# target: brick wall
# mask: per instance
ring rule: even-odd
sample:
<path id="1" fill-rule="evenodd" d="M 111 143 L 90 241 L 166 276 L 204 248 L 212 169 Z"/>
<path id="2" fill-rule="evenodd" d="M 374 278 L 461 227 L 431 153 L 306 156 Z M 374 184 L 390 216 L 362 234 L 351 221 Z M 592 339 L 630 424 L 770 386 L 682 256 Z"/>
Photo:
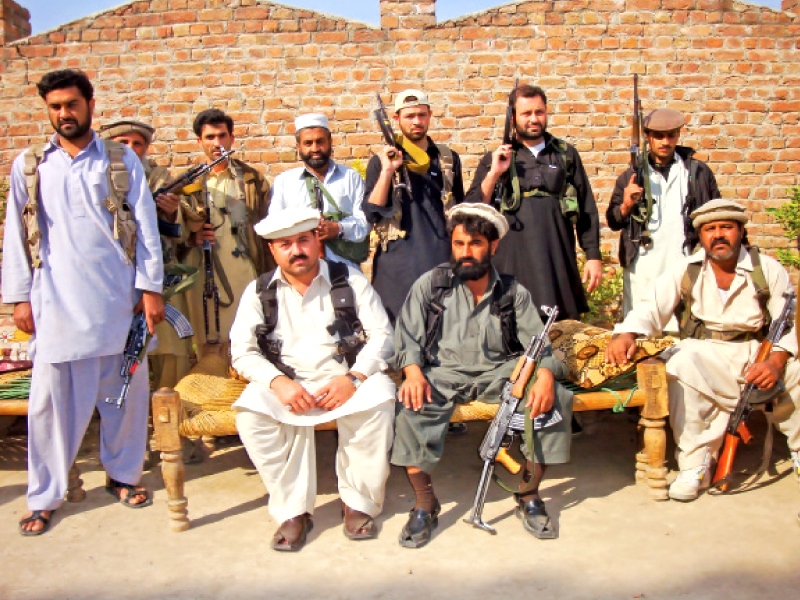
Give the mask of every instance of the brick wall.
<path id="1" fill-rule="evenodd" d="M 0 0 L 0 44 L 5 44 L 29 36 L 31 32 L 29 11 L 11 0 Z"/>
<path id="2" fill-rule="evenodd" d="M 798 12 L 800 5 L 800 0 L 782 0 L 782 10 L 785 11 Z"/>
<path id="3" fill-rule="evenodd" d="M 380 27 L 256 0 L 154 0 L 134 2 L 0 48 L 0 176 L 7 175 L 11 159 L 30 143 L 51 133 L 34 85 L 45 71 L 66 67 L 84 68 L 98 90 L 96 124 L 122 116 L 138 118 L 159 127 L 153 151 L 160 162 L 180 168 L 188 164 L 198 148 L 189 127 L 194 114 L 213 105 L 233 115 L 241 155 L 273 176 L 296 164 L 292 121 L 298 113 L 321 109 L 332 119 L 337 160 L 367 159 L 380 139 L 371 114 L 376 91 L 388 97 L 409 85 L 427 90 L 434 109 L 433 137 L 451 144 L 463 156 L 469 182 L 480 155 L 496 145 L 502 130 L 505 99 L 515 77 L 544 86 L 550 97 L 550 130 L 579 147 L 603 213 L 616 178 L 627 162 L 632 75 L 639 73 L 644 110 L 669 105 L 692 117 L 682 142 L 697 147 L 716 173 L 724 196 L 745 202 L 753 213 L 755 241 L 768 249 L 786 244 L 764 209 L 784 202 L 788 186 L 797 185 L 800 171 L 800 53 L 798 46 L 799 19 L 786 13 L 731 0 L 535 0 L 511 3 L 451 21 L 435 23 L 435 1 L 382 0 Z M 613 248 L 615 236 L 605 231 L 604 247 Z"/>

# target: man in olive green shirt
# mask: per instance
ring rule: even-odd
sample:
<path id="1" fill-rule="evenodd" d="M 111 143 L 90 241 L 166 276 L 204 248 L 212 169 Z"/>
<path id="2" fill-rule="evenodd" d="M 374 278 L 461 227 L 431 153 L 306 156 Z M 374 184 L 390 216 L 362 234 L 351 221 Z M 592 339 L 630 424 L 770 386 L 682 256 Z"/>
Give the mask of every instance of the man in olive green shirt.
<path id="1" fill-rule="evenodd" d="M 501 277 L 490 263 L 500 239 L 508 230 L 507 220 L 491 206 L 477 203 L 458 205 L 448 213 L 448 225 L 451 241 L 451 264 L 440 266 L 425 274 L 414 283 L 400 313 L 396 326 L 393 368 L 403 371 L 405 380 L 398 393 L 394 443 L 391 462 L 406 469 L 416 496 L 416 504 L 400 536 L 400 545 L 417 549 L 426 544 L 436 526 L 440 506 L 433 490 L 431 473 L 441 457 L 448 423 L 456 404 L 478 399 L 485 402 L 499 402 L 501 389 L 513 370 L 523 345 L 544 328 L 527 290 L 508 277 Z M 534 383 L 530 387 L 527 399 L 532 418 L 555 407 L 563 418 L 561 422 L 534 433 L 532 448 L 526 451 L 526 473 L 517 496 L 519 513 L 526 529 L 539 538 L 553 538 L 555 533 L 538 492 L 546 465 L 567 462 L 569 458 L 572 395 L 554 381 L 566 375 L 566 367 L 553 357 L 548 343 Z M 440 324 L 428 344 L 429 307 L 439 301 L 443 307 Z"/>

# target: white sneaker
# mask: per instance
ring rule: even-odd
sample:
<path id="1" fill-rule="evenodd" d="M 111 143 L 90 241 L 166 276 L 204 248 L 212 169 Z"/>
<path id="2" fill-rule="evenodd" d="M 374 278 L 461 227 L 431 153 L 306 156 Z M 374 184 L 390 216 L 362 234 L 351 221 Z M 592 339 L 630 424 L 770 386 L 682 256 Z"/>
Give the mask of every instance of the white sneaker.
<path id="1" fill-rule="evenodd" d="M 800 483 L 800 451 L 793 450 L 795 451 L 791 451 L 791 455 L 793 463 L 793 472 Z"/>

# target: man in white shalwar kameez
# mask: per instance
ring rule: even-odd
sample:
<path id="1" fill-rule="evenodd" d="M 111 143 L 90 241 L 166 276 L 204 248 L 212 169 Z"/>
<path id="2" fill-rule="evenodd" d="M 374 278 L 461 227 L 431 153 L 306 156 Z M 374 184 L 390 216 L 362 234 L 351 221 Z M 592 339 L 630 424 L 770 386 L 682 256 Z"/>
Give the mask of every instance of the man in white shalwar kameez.
<path id="1" fill-rule="evenodd" d="M 135 372 L 125 406 L 119 409 L 104 398 L 119 396 L 123 381 L 120 375 L 123 349 L 135 311 L 144 311 L 150 331 L 163 319 L 162 282 L 162 259 L 154 206 L 140 161 L 131 150 L 120 147 L 129 186 L 125 201 L 129 214 L 114 216 L 104 202 L 111 199 L 109 168 L 113 165 L 104 142 L 90 129 L 94 103 L 92 85 L 82 72 L 67 70 L 47 73 L 37 85 L 56 133 L 41 150 L 38 173 L 38 204 L 33 221 L 24 221 L 23 212 L 29 202 L 26 178 L 26 153 L 37 154 L 32 148 L 13 162 L 5 228 L 2 287 L 3 302 L 14 304 L 14 323 L 24 332 L 32 333 L 31 354 L 34 363 L 28 413 L 28 513 L 19 524 L 21 535 L 40 535 L 48 530 L 52 512 L 62 504 L 67 488 L 68 473 L 95 408 L 99 410 L 101 421 L 100 457 L 110 479 L 106 489 L 126 506 L 137 508 L 152 503 L 146 491 L 138 485 L 142 471 L 147 431 L 148 387 L 146 363 Z M 118 221 L 133 219 L 136 235 L 125 248 L 114 232 Z M 35 244 L 36 232 L 41 234 L 40 244 Z"/>
<path id="2" fill-rule="evenodd" d="M 712 200 L 692 213 L 693 225 L 698 230 L 702 249 L 675 264 L 657 280 L 653 288 L 614 330 L 615 335 L 607 350 L 606 360 L 624 365 L 633 355 L 635 335 L 660 336 L 681 300 L 681 286 L 690 264 L 699 265 L 698 277 L 691 287 L 690 311 L 699 327 L 684 327 L 698 332 L 681 341 L 662 355 L 666 360 L 670 406 L 670 420 L 676 443 L 680 473 L 669 489 L 670 499 L 688 501 L 697 498 L 700 489 L 711 481 L 710 463 L 720 449 L 731 412 L 735 409 L 744 383 L 754 383 L 760 390 L 771 390 L 781 378 L 787 391 L 777 396 L 773 418 L 778 429 L 785 434 L 793 458 L 795 475 L 800 474 L 800 364 L 797 359 L 798 344 L 795 331 L 791 329 L 775 343 L 768 359 L 754 363 L 763 335 L 765 316 L 757 295 L 760 268 L 769 294 L 765 309 L 773 320 L 778 317 L 786 301 L 783 295 L 792 286 L 788 274 L 777 261 L 763 254 L 758 254 L 759 268 L 742 242 L 747 217 L 743 206 L 726 200 Z"/>
<path id="3" fill-rule="evenodd" d="M 367 339 L 351 366 L 335 353 L 339 334 L 328 333 L 335 320 L 331 294 L 331 272 L 328 261 L 319 258 L 319 211 L 303 207 L 272 213 L 255 227 L 256 233 L 267 239 L 278 269 L 263 276 L 263 284 L 274 283 L 277 317 L 274 330 L 267 337 L 280 345 L 279 355 L 269 360 L 259 347 L 256 328 L 265 324 L 265 313 L 257 290 L 259 280 L 253 281 L 243 293 L 231 331 L 232 365 L 250 383 L 235 404 L 238 431 L 270 494 L 269 511 L 279 524 L 271 545 L 282 552 L 302 549 L 310 530 L 316 497 L 315 425 L 335 420 L 339 431 L 336 470 L 344 517 L 344 534 L 351 539 L 371 539 L 377 534 L 374 518 L 381 512 L 389 469 L 388 453 L 392 443 L 395 386 L 385 372 L 393 347 L 393 331 L 377 294 L 362 273 L 348 266 L 346 278 L 354 296 L 357 315 Z M 293 377 L 287 376 L 278 366 L 294 370 Z"/>

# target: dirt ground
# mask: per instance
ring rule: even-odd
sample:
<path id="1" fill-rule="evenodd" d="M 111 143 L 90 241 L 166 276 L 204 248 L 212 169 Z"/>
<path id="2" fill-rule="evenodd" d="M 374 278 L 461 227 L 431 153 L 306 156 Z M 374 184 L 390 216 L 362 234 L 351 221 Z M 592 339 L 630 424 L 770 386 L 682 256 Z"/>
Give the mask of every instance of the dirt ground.
<path id="1" fill-rule="evenodd" d="M 402 470 L 392 469 L 379 540 L 351 542 L 343 536 L 333 468 L 334 433 L 318 432 L 319 497 L 309 544 L 297 555 L 272 552 L 268 544 L 276 526 L 267 512 L 267 494 L 237 438 L 229 439 L 206 463 L 187 466 L 187 494 L 193 527 L 185 533 L 169 532 L 165 493 L 158 468 L 146 473 L 143 482 L 155 492 L 155 506 L 135 511 L 116 504 L 104 490 L 104 476 L 97 454 L 96 432 L 89 432 L 79 458 L 88 498 L 80 504 L 66 504 L 56 513 L 50 533 L 27 539 L 17 534 L 17 522 L 25 511 L 26 459 L 24 435 L 10 435 L 0 440 L 0 600 L 93 600 L 317 598 L 331 599 L 468 599 L 542 597 L 568 599 L 673 599 L 800 598 L 800 497 L 797 479 L 792 476 L 784 437 L 776 436 L 775 471 L 764 486 L 721 497 L 706 494 L 693 503 L 653 502 L 644 487 L 634 484 L 635 425 L 626 414 L 596 413 L 583 436 L 574 440 L 572 463 L 552 469 L 545 493 L 548 509 L 557 521 L 561 536 L 556 541 L 538 541 L 525 532 L 513 514 L 513 502 L 498 486 L 491 487 L 484 515 L 499 531 L 495 537 L 460 522 L 470 509 L 481 466 L 475 454 L 486 424 L 471 424 L 466 436 L 448 438 L 446 456 L 433 480 L 444 509 L 431 544 L 420 550 L 401 549 L 396 538 L 414 501 Z M 757 463 L 760 448 L 746 448 L 737 467 Z"/>

